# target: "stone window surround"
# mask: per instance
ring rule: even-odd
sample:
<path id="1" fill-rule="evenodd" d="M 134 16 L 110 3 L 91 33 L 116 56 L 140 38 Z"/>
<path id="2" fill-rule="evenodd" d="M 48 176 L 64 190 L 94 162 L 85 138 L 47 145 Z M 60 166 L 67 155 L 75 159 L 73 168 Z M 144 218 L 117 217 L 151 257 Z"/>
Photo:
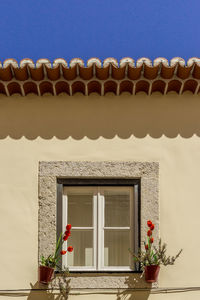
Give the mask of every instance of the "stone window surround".
<path id="1" fill-rule="evenodd" d="M 146 238 L 146 221 L 151 218 L 155 224 L 154 237 L 157 242 L 159 238 L 159 164 L 155 162 L 116 161 L 42 161 L 39 164 L 39 221 L 38 227 L 39 259 L 41 254 L 48 255 L 54 252 L 56 240 L 56 232 L 57 178 L 84 178 L 89 179 L 93 178 L 100 179 L 112 178 L 129 179 L 140 178 L 141 182 L 141 222 L 140 226 L 141 244 Z M 141 273 L 91 273 L 78 273 L 70 274 L 71 279 L 70 284 L 71 288 L 105 288 L 119 289 L 149 287 L 149 284 L 145 283 L 143 276 L 141 279 Z"/>

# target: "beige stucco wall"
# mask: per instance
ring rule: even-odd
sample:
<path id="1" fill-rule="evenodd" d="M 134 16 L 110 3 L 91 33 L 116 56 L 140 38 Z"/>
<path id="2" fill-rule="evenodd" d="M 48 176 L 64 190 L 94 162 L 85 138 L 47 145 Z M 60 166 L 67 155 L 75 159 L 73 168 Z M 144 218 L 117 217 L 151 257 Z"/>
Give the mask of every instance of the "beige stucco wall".
<path id="1" fill-rule="evenodd" d="M 31 96 L 25 97 L 13 96 L 9 98 L 0 96 L 0 226 L 1 245 L 0 250 L 1 265 L 0 276 L 0 289 L 12 289 L 29 288 L 35 285 L 37 280 L 38 226 L 38 161 L 60 161 L 71 160 L 82 161 L 87 160 L 98 161 L 115 160 L 160 162 L 160 235 L 168 244 L 169 254 L 175 254 L 181 247 L 185 250 L 175 265 L 161 269 L 160 279 L 159 283 L 160 287 L 176 287 L 199 286 L 199 273 L 200 261 L 198 253 L 200 246 L 199 230 L 200 224 L 199 212 L 200 208 L 200 186 L 199 182 L 200 158 L 200 98 L 189 93 L 179 96 L 173 93 L 163 96 L 158 93 L 148 96 L 142 93 L 134 97 L 127 94 L 117 97 L 109 93 L 105 98 L 95 95 L 85 97 L 78 94 L 74 97 L 64 96 L 57 97 L 47 96 L 41 97 Z M 130 295 L 131 300 L 184 299 L 199 299 L 200 291 L 175 294 L 163 294 L 149 295 L 140 292 Z M 56 299 L 56 297 L 37 292 L 25 293 L 20 292 L 13 295 L 0 295 L 0 299 L 26 299 L 31 300 L 42 299 Z M 103 295 L 95 295 L 99 299 L 124 299 L 125 295 Z M 69 299 L 93 299 L 94 295 L 73 295 Z"/>

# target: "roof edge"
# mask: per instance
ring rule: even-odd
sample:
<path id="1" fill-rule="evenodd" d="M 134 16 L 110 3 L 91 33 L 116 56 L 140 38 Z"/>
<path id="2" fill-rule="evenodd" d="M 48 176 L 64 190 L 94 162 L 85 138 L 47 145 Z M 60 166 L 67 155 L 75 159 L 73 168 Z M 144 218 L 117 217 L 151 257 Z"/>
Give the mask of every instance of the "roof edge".
<path id="1" fill-rule="evenodd" d="M 158 57 L 152 60 L 146 57 L 142 57 L 136 60 L 130 57 L 125 57 L 119 60 L 113 57 L 109 57 L 101 61 L 99 58 L 93 57 L 84 62 L 82 58 L 73 58 L 68 62 L 63 58 L 56 58 L 52 63 L 49 59 L 45 58 L 38 59 L 35 63 L 32 59 L 28 58 L 24 58 L 18 63 L 16 59 L 12 58 L 5 59 L 2 63 L 0 60 L 0 68 L 7 68 L 10 64 L 14 68 L 22 68 L 27 65 L 33 68 L 38 68 L 42 65 L 48 66 L 46 67 L 51 68 L 61 65 L 65 67 L 69 67 L 73 68 L 76 64 L 82 67 L 90 67 L 91 65 L 95 65 L 99 67 L 106 67 L 111 64 L 116 67 L 122 67 L 125 65 L 129 65 L 133 67 L 139 67 L 145 65 L 151 67 L 155 67 L 161 64 L 169 67 L 173 67 L 178 64 L 182 66 L 186 66 L 191 67 L 194 63 L 200 65 L 200 58 L 196 57 L 191 57 L 186 61 L 180 57 L 175 57 L 170 60 L 163 57 Z"/>

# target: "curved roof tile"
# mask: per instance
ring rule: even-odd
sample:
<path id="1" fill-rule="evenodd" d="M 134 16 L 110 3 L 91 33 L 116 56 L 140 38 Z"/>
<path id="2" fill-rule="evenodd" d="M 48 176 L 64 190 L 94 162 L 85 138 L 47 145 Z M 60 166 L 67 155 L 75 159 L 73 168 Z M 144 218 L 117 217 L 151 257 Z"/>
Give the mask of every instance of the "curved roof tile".
<path id="1" fill-rule="evenodd" d="M 38 60 L 35 64 L 32 59 L 26 58 L 22 60 L 18 63 L 15 59 L 7 59 L 2 63 L 0 61 L 0 93 L 5 94 L 9 96 L 13 94 L 18 93 L 23 96 L 29 93 L 34 93 L 38 95 L 42 95 L 48 93 L 55 95 L 65 92 L 70 95 L 72 95 L 77 92 L 81 92 L 85 95 L 95 92 L 103 95 L 108 92 L 112 92 L 118 95 L 123 92 L 128 92 L 132 94 L 142 91 L 148 94 L 158 91 L 165 94 L 171 91 L 175 91 L 180 94 L 187 90 L 195 94 L 199 93 L 200 89 L 200 58 L 194 57 L 190 58 L 187 62 L 181 57 L 174 57 L 169 61 L 165 58 L 159 57 L 152 61 L 148 58 L 143 57 L 135 61 L 129 57 L 122 58 L 119 62 L 114 58 L 110 57 L 105 59 L 103 62 L 99 59 L 94 57 L 89 59 L 85 64 L 81 58 L 74 58 L 68 63 L 64 58 L 57 58 L 52 62 L 45 58 Z"/>

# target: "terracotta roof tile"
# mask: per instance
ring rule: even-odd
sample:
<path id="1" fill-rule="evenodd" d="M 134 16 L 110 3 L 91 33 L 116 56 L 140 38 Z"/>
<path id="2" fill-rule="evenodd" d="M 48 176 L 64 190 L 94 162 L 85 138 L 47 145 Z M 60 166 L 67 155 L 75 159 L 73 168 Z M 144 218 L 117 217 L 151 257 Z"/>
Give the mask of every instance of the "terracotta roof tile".
<path id="1" fill-rule="evenodd" d="M 50 92 L 53 96 L 62 93 L 66 93 L 71 96 L 78 92 L 88 95 L 94 92 L 103 95 L 108 92 L 112 92 L 117 95 L 127 91 L 131 94 L 135 94 L 142 91 L 148 94 L 158 91 L 164 94 L 174 91 L 180 94 L 186 91 L 190 91 L 195 94 L 199 93 L 200 89 L 200 58 L 190 58 L 186 63 L 184 59 L 176 57 L 169 61 L 164 57 L 156 58 L 153 62 L 149 59 L 144 57 L 135 61 L 129 57 L 125 57 L 118 62 L 115 58 L 107 58 L 102 62 L 97 58 L 90 58 L 85 65 L 83 60 L 79 58 L 74 58 L 68 63 L 65 59 L 61 58 L 55 59 L 53 63 L 46 59 L 40 59 L 35 63 L 30 59 L 26 58 L 19 62 L 13 59 L 8 59 L 1 63 L 0 61 L 0 94 L 4 94 L 8 96 L 17 93 L 24 96 L 30 93 L 34 93 L 40 96 Z"/>

